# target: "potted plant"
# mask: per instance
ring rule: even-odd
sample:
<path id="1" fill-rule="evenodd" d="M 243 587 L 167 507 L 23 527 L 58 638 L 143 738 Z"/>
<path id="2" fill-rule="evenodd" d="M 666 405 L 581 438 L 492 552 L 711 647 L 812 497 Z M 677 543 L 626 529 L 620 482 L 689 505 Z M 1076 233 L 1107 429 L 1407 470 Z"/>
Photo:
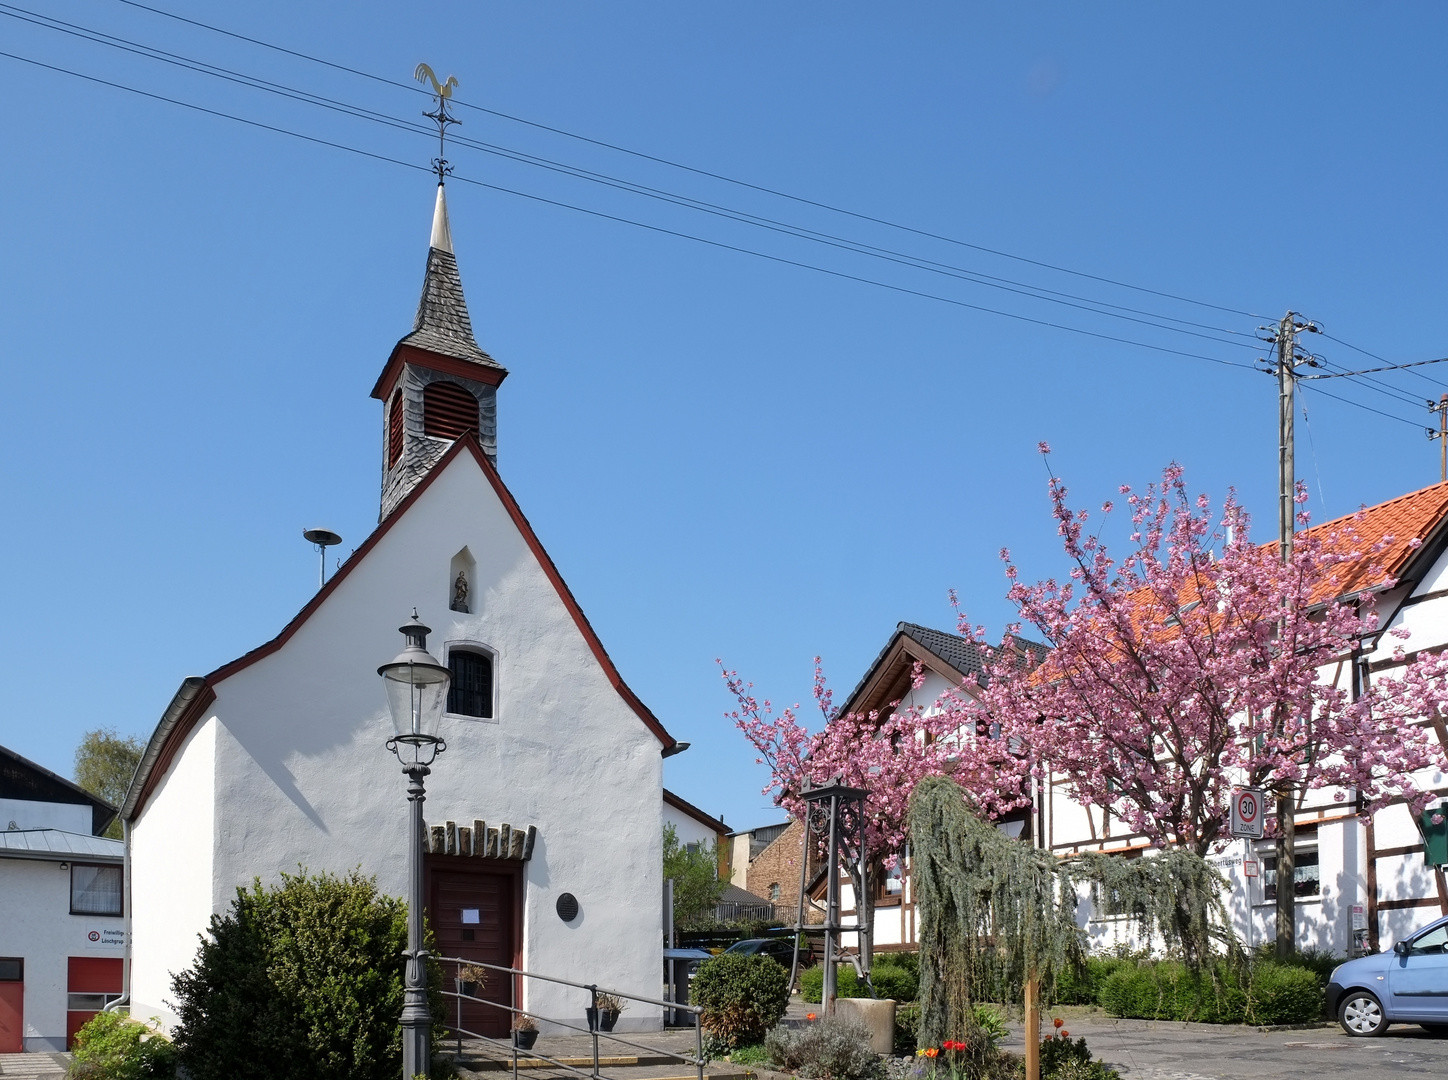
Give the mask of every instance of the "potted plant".
<path id="1" fill-rule="evenodd" d="M 531 1050 L 536 1043 L 539 1033 L 536 1022 L 528 1015 L 520 1013 L 514 1016 L 512 1024 L 512 1035 L 514 1046 L 520 1049 Z"/>
<path id="2" fill-rule="evenodd" d="M 606 1031 L 612 1031 L 621 1013 L 626 1006 L 622 999 L 614 995 L 608 994 L 598 994 L 597 999 L 597 1025 L 599 1030 Z"/>
<path id="3" fill-rule="evenodd" d="M 458 969 L 455 978 L 457 992 L 462 995 L 470 997 L 478 997 L 486 985 L 488 976 L 487 969 L 473 964 L 461 964 Z"/>

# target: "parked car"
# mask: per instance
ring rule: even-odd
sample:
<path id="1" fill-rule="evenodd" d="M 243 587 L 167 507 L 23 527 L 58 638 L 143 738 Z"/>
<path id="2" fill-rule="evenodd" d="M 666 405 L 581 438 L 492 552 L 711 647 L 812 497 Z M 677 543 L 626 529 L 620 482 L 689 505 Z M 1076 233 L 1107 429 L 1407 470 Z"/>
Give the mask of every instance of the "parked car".
<path id="1" fill-rule="evenodd" d="M 1354 959 L 1333 970 L 1327 989 L 1328 1015 L 1336 1016 L 1349 1037 L 1381 1036 L 1391 1023 L 1416 1023 L 1437 1034 L 1448 1035 L 1448 918 L 1441 918 L 1395 944 L 1392 951 Z"/>
<path id="2" fill-rule="evenodd" d="M 794 941 L 790 938 L 754 938 L 737 941 L 724 951 L 732 954 L 755 955 L 763 955 L 774 959 L 786 968 L 791 968 L 794 951 Z M 808 949 L 802 949 L 800 958 L 802 967 L 808 962 L 809 954 Z"/>

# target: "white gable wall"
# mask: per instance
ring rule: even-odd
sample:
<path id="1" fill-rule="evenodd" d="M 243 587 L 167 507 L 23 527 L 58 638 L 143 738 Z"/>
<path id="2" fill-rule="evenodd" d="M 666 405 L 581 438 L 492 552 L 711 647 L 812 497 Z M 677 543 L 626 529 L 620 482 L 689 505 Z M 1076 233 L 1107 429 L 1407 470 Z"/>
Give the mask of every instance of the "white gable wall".
<path id="1" fill-rule="evenodd" d="M 399 651 L 404 641 L 396 628 L 416 609 L 432 629 L 428 648 L 441 659 L 447 642 L 486 644 L 496 655 L 497 710 L 493 722 L 448 717 L 442 730 L 448 744 L 428 779 L 427 820 L 538 826 L 538 840 L 525 874 L 523 968 L 655 997 L 659 996 L 662 744 L 613 688 L 562 601 L 475 460 L 459 453 L 282 648 L 217 685 L 216 832 L 206 916 L 229 905 L 236 887 L 298 867 L 344 873 L 359 865 L 387 894 L 405 895 L 406 780 L 384 742 L 392 730 L 377 669 Z M 543 1017 L 580 1020 L 586 994 L 533 982 L 525 1004 Z M 449 611 L 451 560 L 465 545 L 477 562 L 468 615 Z M 580 915 L 564 924 L 553 906 L 565 890 L 579 899 Z M 619 1025 L 658 1026 L 657 1014 L 636 1005 Z M 193 941 L 206 922 L 198 911 L 170 933 Z M 136 835 L 150 831 L 153 806 L 147 806 Z"/>
<path id="2" fill-rule="evenodd" d="M 176 1019 L 167 1004 L 172 1001 L 171 974 L 190 967 L 213 909 L 214 883 L 213 827 L 215 822 L 216 748 L 219 722 L 214 717 L 198 724 L 187 737 L 147 804 L 142 820 L 132 831 L 132 1015 L 140 1019 L 159 1018 L 169 1027 Z"/>

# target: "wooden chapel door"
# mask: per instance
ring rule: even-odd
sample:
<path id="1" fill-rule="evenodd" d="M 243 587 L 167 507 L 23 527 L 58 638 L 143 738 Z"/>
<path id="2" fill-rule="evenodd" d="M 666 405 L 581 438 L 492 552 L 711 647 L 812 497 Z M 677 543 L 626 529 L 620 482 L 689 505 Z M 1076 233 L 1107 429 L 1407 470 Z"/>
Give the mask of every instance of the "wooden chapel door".
<path id="1" fill-rule="evenodd" d="M 427 855 L 429 908 L 427 912 L 439 955 L 517 968 L 521 954 L 522 864 L 460 856 Z M 508 1038 L 512 1015 L 505 1006 L 521 1005 L 521 993 L 514 999 L 515 976 L 490 970 L 486 986 L 473 994 L 492 1004 L 463 1000 L 461 1004 L 461 1027 L 465 1032 L 496 1038 Z M 451 1030 L 459 1024 L 458 998 L 448 998 L 446 1022 Z M 456 990 L 452 981 L 457 964 L 443 963 L 446 991 Z"/>

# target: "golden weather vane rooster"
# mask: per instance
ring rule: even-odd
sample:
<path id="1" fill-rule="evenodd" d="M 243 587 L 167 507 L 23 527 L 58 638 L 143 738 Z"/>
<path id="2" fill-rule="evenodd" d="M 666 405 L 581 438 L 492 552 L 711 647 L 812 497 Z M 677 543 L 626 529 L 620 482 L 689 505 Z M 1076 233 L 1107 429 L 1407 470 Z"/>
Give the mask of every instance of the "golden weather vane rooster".
<path id="1" fill-rule="evenodd" d="M 430 82 L 437 105 L 436 110 L 422 115 L 437 122 L 439 135 L 439 154 L 432 163 L 441 183 L 446 175 L 453 170 L 445 157 L 445 132 L 447 124 L 456 124 L 461 122 L 449 113 L 448 107 L 453 91 L 459 84 L 455 76 L 450 75 L 441 83 L 431 67 L 425 63 L 418 63 L 414 73 L 415 80 L 421 82 Z"/>

